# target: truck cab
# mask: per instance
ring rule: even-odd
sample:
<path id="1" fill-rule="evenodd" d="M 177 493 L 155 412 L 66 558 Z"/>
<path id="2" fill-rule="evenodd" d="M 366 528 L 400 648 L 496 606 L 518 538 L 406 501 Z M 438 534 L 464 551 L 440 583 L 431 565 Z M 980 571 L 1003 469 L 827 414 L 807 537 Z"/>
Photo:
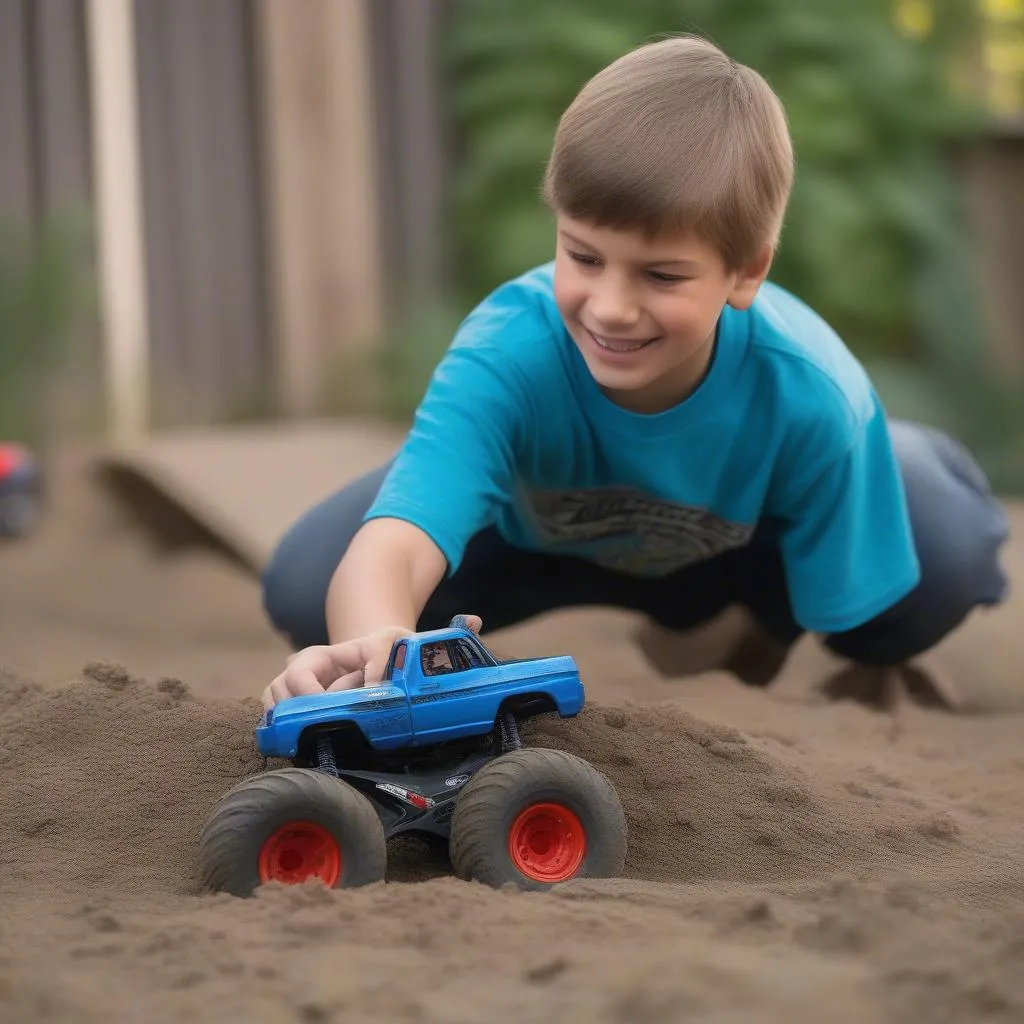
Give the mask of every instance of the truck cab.
<path id="1" fill-rule="evenodd" d="M 384 677 L 384 682 L 400 687 L 407 692 L 414 736 L 417 744 L 428 743 L 445 738 L 456 723 L 460 734 L 471 734 L 487 730 L 494 722 L 493 690 L 510 680 L 497 661 L 470 630 L 447 628 L 404 638 L 395 643 Z"/>
<path id="2" fill-rule="evenodd" d="M 257 746 L 265 756 L 295 757 L 304 732 L 333 727 L 355 727 L 374 751 L 395 751 L 485 735 L 494 729 L 502 707 L 522 717 L 550 710 L 569 717 L 578 713 L 584 704 L 583 686 L 574 659 L 564 656 L 499 662 L 471 630 L 460 625 L 408 635 L 395 642 L 381 683 L 369 687 L 291 698 L 270 709 L 256 732 Z"/>

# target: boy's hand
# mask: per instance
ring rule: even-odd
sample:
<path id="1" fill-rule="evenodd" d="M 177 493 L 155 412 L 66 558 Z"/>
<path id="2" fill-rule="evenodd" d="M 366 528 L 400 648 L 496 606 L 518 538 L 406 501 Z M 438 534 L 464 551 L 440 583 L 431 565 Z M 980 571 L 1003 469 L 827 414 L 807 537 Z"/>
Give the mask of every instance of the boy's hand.
<path id="1" fill-rule="evenodd" d="M 395 641 L 412 633 L 404 627 L 385 627 L 363 637 L 336 644 L 308 647 L 290 656 L 286 668 L 265 690 L 262 698 L 265 709 L 294 696 L 310 695 L 376 684 L 381 681 Z M 483 624 L 478 616 L 467 616 L 467 625 L 478 634 Z"/>

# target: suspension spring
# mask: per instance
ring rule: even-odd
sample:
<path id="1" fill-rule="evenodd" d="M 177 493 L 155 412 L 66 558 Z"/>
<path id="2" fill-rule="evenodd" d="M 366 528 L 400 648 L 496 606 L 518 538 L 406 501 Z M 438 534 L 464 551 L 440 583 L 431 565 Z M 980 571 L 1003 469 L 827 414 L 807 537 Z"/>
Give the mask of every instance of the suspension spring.
<path id="1" fill-rule="evenodd" d="M 522 748 L 522 742 L 519 734 L 516 720 L 514 714 L 508 709 L 502 711 L 499 720 L 501 752 L 505 753 Z"/>
<path id="2" fill-rule="evenodd" d="M 319 770 L 333 777 L 338 778 L 339 773 L 332 745 L 329 737 L 325 735 L 317 737 L 317 757 Z"/>

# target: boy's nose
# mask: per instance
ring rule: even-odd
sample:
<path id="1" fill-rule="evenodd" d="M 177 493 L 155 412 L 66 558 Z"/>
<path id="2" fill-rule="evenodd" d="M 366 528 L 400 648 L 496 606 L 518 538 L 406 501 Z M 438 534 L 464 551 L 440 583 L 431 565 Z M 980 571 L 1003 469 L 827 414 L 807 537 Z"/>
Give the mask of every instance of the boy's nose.
<path id="1" fill-rule="evenodd" d="M 595 326 L 602 326 L 612 329 L 631 326 L 638 322 L 640 315 L 640 307 L 628 289 L 619 288 L 599 289 L 592 294 L 589 303 L 591 315 L 596 322 Z"/>

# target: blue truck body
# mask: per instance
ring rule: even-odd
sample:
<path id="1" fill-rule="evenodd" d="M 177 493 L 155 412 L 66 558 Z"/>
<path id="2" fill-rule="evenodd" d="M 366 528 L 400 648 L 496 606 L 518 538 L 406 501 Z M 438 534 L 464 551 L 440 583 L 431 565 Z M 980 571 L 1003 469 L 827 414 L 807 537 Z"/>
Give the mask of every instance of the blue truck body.
<path id="1" fill-rule="evenodd" d="M 295 759 L 303 732 L 312 727 L 356 725 L 374 749 L 384 752 L 483 735 L 493 729 L 501 705 L 511 698 L 548 700 L 561 717 L 574 717 L 583 707 L 585 696 L 577 665 L 569 656 L 498 662 L 472 631 L 457 626 L 409 635 L 395 644 L 384 680 L 379 685 L 287 699 L 269 710 L 254 735 L 262 756 Z"/>

